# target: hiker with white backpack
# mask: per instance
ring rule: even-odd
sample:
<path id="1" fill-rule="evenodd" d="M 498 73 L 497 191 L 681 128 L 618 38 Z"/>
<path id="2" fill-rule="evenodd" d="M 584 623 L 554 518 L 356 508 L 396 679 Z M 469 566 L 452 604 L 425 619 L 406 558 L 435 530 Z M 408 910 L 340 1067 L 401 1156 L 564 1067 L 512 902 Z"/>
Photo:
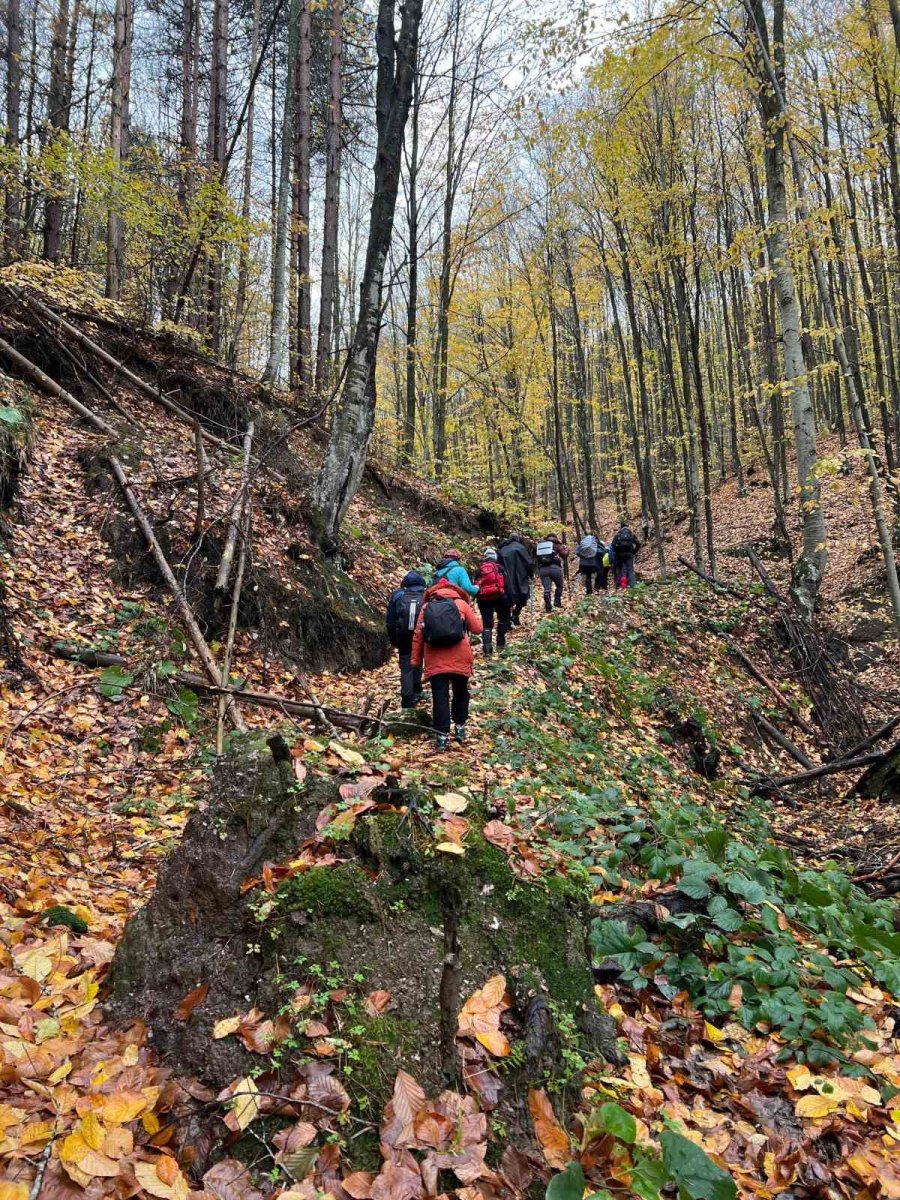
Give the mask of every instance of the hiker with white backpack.
<path id="1" fill-rule="evenodd" d="M 536 548 L 536 563 L 543 590 L 545 612 L 550 613 L 553 607 L 561 608 L 564 578 L 563 561 L 568 555 L 568 548 L 555 537 L 550 536 L 538 542 Z M 553 600 L 551 605 L 551 590 L 553 594 Z"/>
<path id="2" fill-rule="evenodd" d="M 587 534 L 580 539 L 575 552 L 579 562 L 579 574 L 583 579 L 586 595 L 592 595 L 594 591 L 594 584 L 596 579 L 598 591 L 601 587 L 606 590 L 608 576 L 608 570 L 602 566 L 602 560 L 606 553 L 606 547 L 600 543 L 595 534 Z"/>

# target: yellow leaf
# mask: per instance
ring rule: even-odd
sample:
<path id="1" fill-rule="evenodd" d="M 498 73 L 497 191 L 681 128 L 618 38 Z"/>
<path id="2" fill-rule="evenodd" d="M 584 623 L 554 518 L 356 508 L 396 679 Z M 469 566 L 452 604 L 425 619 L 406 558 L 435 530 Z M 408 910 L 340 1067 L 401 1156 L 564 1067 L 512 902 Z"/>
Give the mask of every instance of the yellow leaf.
<path id="1" fill-rule="evenodd" d="M 25 1183 L 17 1183 L 10 1181 L 0 1180 L 0 1200 L 28 1200 L 29 1194 L 29 1186 Z"/>
<path id="2" fill-rule="evenodd" d="M 65 1138 L 61 1144 L 59 1156 L 61 1161 L 65 1164 L 77 1164 L 86 1156 L 90 1149 L 80 1132 L 74 1131 Z"/>
<path id="3" fill-rule="evenodd" d="M 81 1124 L 81 1135 L 85 1142 L 92 1150 L 99 1151 L 103 1143 L 105 1132 L 94 1112 L 88 1112 L 84 1117 Z"/>
<path id="4" fill-rule="evenodd" d="M 101 1111 L 104 1120 L 114 1124 L 126 1124 L 136 1119 L 144 1110 L 147 1106 L 146 1097 L 140 1092 L 120 1090 L 111 1094 L 106 1100 Z"/>
<path id="5" fill-rule="evenodd" d="M 160 1122 L 155 1113 L 149 1112 L 144 1112 L 141 1118 L 142 1126 L 148 1134 L 152 1136 L 158 1132 L 160 1128 Z"/>
<path id="6" fill-rule="evenodd" d="M 442 809 L 447 812 L 454 813 L 462 813 L 468 807 L 468 800 L 463 796 L 457 793 L 450 792 L 435 796 L 435 803 Z"/>
<path id="7" fill-rule="evenodd" d="M 786 1076 L 792 1087 L 798 1091 L 804 1091 L 809 1089 L 813 1083 L 813 1077 L 807 1066 L 798 1064 L 790 1068 L 786 1071 Z"/>
<path id="8" fill-rule="evenodd" d="M 357 752 L 344 746 L 336 740 L 331 740 L 328 744 L 328 748 L 334 752 L 342 761 L 351 766 L 361 766 L 365 765 L 365 760 L 364 756 Z"/>
<path id="9" fill-rule="evenodd" d="M 214 1024 L 211 1037 L 215 1040 L 221 1039 L 235 1033 L 241 1022 L 242 1018 L 240 1014 L 231 1017 L 221 1019 Z"/>
<path id="10" fill-rule="evenodd" d="M 801 1117 L 816 1119 L 824 1118 L 838 1109 L 839 1103 L 837 1099 L 831 1096 L 813 1094 L 802 1097 L 797 1103 L 795 1107 L 796 1114 Z"/>
<path id="11" fill-rule="evenodd" d="M 44 945 L 38 945 L 15 959 L 15 964 L 20 973 L 41 983 L 50 973 L 53 965 L 52 960 Z"/>
<path id="12" fill-rule="evenodd" d="M 726 1039 L 726 1034 L 707 1021 L 704 1023 L 705 1035 L 708 1040 L 714 1043 L 720 1043 Z"/>
<path id="13" fill-rule="evenodd" d="M 510 1045 L 504 1034 L 498 1031 L 476 1031 L 475 1037 L 494 1057 L 505 1057 L 509 1055 L 511 1051 Z"/>
<path id="14" fill-rule="evenodd" d="M 452 842 L 446 841 L 437 844 L 435 848 L 438 851 L 461 856 L 465 854 L 465 849 L 463 846 Z"/>
<path id="15" fill-rule="evenodd" d="M 259 1114 L 258 1088 L 252 1078 L 246 1076 L 235 1089 L 234 1107 L 229 1115 L 233 1118 L 238 1130 L 245 1130 Z"/>

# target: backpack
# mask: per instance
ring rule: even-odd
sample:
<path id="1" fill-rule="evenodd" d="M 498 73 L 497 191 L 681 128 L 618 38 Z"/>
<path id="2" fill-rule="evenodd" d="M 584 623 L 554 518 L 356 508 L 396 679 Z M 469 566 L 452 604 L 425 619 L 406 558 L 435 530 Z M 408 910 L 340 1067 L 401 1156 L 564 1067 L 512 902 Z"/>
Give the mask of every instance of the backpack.
<path id="1" fill-rule="evenodd" d="M 576 551 L 577 556 L 584 558 L 595 558 L 598 552 L 598 543 L 595 535 L 585 535 L 578 544 Z"/>
<path id="2" fill-rule="evenodd" d="M 636 539 L 630 528 L 624 527 L 618 531 L 614 537 L 611 545 L 614 552 L 625 556 L 634 555 L 636 547 Z"/>
<path id="3" fill-rule="evenodd" d="M 503 575 L 497 563 L 489 560 L 481 564 L 479 574 L 479 597 L 484 600 L 502 597 L 505 593 L 505 583 Z"/>
<path id="4" fill-rule="evenodd" d="M 425 643 L 435 648 L 450 647 L 459 643 L 464 639 L 466 632 L 466 623 L 455 601 L 448 597 L 436 596 L 428 601 L 424 608 L 423 635 Z"/>
<path id="5" fill-rule="evenodd" d="M 555 560 L 558 561 L 556 556 L 553 542 L 549 540 L 538 541 L 536 548 L 536 557 L 537 563 L 541 566 L 546 566 L 553 565 Z"/>
<path id="6" fill-rule="evenodd" d="M 415 628 L 419 611 L 423 598 L 423 591 L 414 591 L 404 590 L 398 604 L 396 631 L 398 638 L 403 639 L 407 637 L 411 638 Z"/>

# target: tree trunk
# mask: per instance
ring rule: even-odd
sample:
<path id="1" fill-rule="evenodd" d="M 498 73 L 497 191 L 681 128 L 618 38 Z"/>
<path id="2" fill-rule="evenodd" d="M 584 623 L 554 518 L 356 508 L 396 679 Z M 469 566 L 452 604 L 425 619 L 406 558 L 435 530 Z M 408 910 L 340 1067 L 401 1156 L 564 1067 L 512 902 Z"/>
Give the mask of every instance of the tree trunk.
<path id="1" fill-rule="evenodd" d="M 287 288 L 289 237 L 289 219 L 291 199 L 291 165 L 293 154 L 295 71 L 300 0 L 291 0 L 288 23 L 287 67 L 282 125 L 273 258 L 272 308 L 267 362 L 262 377 L 264 382 L 275 383 L 283 381 L 285 372 L 287 320 Z"/>
<path id="2" fill-rule="evenodd" d="M 411 101 L 422 0 L 407 0 L 401 10 L 400 34 L 395 39 L 394 20 L 396 0 L 380 0 L 376 30 L 377 67 L 376 92 L 377 144 L 367 249 L 360 291 L 359 311 L 342 396 L 332 423 L 327 450 L 310 499 L 316 536 L 326 553 L 336 553 L 341 522 L 360 484 L 373 427 L 375 412 L 374 374 L 381 319 L 381 295 L 385 265 L 390 246 L 399 182 L 405 128 Z"/>
<path id="3" fill-rule="evenodd" d="M 227 143 L 227 104 L 229 9 L 228 0 L 215 0 L 213 14 L 212 50 L 210 68 L 209 168 L 214 186 L 224 187 L 224 172 L 226 167 Z M 209 257 L 207 283 L 206 343 L 215 355 L 220 351 L 222 340 L 222 315 L 223 247 L 217 237 L 208 251 Z M 221 202 L 217 196 L 212 199 L 213 208 L 217 210 Z M 212 222 L 214 228 L 217 222 L 215 215 Z"/>
<path id="4" fill-rule="evenodd" d="M 113 62 L 110 107 L 110 146 L 114 172 L 113 201 L 108 214 L 106 296 L 113 300 L 119 300 L 125 269 L 124 220 L 122 213 L 123 202 L 121 194 L 119 176 L 128 152 L 129 128 L 129 113 L 133 26 L 133 0 L 116 0 L 114 17 Z"/>
<path id="5" fill-rule="evenodd" d="M 325 136 L 326 163 L 320 305 L 316 357 L 315 388 L 317 394 L 324 394 L 332 384 L 332 336 L 338 263 L 337 248 L 342 140 L 342 91 L 343 13 L 342 0 L 332 0 L 330 38 L 329 100 Z"/>
<path id="6" fill-rule="evenodd" d="M 67 79 L 67 41 L 69 21 L 69 0 L 59 0 L 52 27 L 50 58 L 50 82 L 47 103 L 47 124 L 46 145 L 48 150 L 68 128 Z M 43 257 L 50 262 L 57 262 L 61 252 L 64 209 L 62 196 L 55 193 L 64 186 L 61 179 L 56 181 L 46 197 L 43 243 Z"/>
<path id="7" fill-rule="evenodd" d="M 255 95 L 254 88 L 248 102 L 246 121 L 245 150 L 242 177 L 242 201 L 241 214 L 242 226 L 235 303 L 234 326 L 228 358 L 233 365 L 237 364 L 241 331 L 246 314 L 249 271 L 251 200 L 254 151 Z M 260 0 L 254 0 L 254 5 L 251 32 L 250 61 L 251 77 L 257 72 L 259 54 Z"/>
<path id="8" fill-rule="evenodd" d="M 295 144 L 295 176 L 296 202 L 295 206 L 297 259 L 297 343 L 296 374 L 298 398 L 302 401 L 309 397 L 312 383 L 311 338 L 310 212 L 311 116 L 311 0 L 301 0 L 299 19 L 299 38 L 297 72 L 297 98 Z"/>
<path id="9" fill-rule="evenodd" d="M 763 0 L 745 0 L 751 11 L 759 49 L 757 73 L 761 83 L 758 99 L 766 142 L 764 156 L 769 214 L 765 234 L 770 269 L 773 274 L 781 320 L 784 372 L 792 413 L 803 531 L 801 552 L 794 565 L 791 593 L 803 614 L 811 618 L 827 565 L 826 530 L 817 475 L 816 423 L 810 395 L 806 362 L 800 338 L 800 312 L 790 255 L 789 226 L 785 172 L 785 138 L 783 98 L 784 68 L 784 0 L 774 0 L 773 43 L 776 57 L 774 67 L 775 81 L 770 78 L 769 40 Z"/>
<path id="10" fill-rule="evenodd" d="M 418 192 L 420 83 L 418 67 L 415 63 L 411 117 L 411 143 L 407 166 L 407 244 L 408 268 L 405 343 L 405 406 L 401 448 L 403 462 L 410 463 L 413 457 L 415 444 L 417 396 L 416 386 L 417 372 L 418 273 L 419 257 L 418 232 Z"/>
<path id="11" fill-rule="evenodd" d="M 20 1 L 16 0 L 7 0 L 6 20 L 7 32 L 5 61 L 6 65 L 6 123 L 5 140 L 8 151 L 10 164 L 4 190 L 4 259 L 10 260 L 18 256 L 20 249 L 22 219 L 19 169 L 21 161 L 20 140 L 22 31 Z"/>

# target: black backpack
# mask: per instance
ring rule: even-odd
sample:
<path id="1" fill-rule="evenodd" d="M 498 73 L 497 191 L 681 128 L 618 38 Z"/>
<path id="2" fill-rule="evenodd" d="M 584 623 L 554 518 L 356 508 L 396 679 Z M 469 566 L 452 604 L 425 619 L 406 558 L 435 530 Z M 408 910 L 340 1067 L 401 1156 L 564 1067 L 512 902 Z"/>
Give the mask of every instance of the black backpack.
<path id="1" fill-rule="evenodd" d="M 425 643 L 436 648 L 453 646 L 461 642 L 466 635 L 466 623 L 455 601 L 447 597 L 438 596 L 429 600 L 424 609 L 423 634 Z"/>
<path id="2" fill-rule="evenodd" d="M 611 544 L 611 547 L 615 553 L 627 556 L 635 554 L 636 543 L 636 539 L 632 531 L 628 527 L 624 527 L 616 533 Z"/>
<path id="3" fill-rule="evenodd" d="M 395 628 L 395 632 L 399 641 L 410 641 L 414 632 L 419 611 L 423 600 L 423 592 L 404 590 L 397 606 L 397 616 Z"/>

